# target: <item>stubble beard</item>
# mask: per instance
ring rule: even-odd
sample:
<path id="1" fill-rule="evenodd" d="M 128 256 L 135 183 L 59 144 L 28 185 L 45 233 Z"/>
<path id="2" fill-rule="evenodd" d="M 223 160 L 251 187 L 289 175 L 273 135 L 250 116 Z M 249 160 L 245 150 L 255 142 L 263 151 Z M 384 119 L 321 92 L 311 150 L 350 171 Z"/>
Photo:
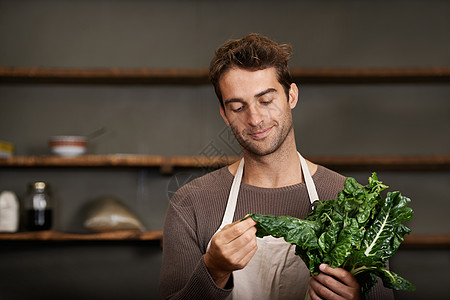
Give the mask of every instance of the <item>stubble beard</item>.
<path id="1" fill-rule="evenodd" d="M 280 127 L 278 123 L 275 123 L 273 129 L 281 128 L 281 131 L 277 134 L 275 131 L 276 137 L 271 140 L 273 141 L 267 141 L 264 139 L 257 141 L 252 140 L 249 136 L 248 130 L 244 130 L 240 133 L 235 126 L 229 125 L 235 137 L 239 143 L 242 149 L 248 152 L 249 154 L 257 156 L 266 156 L 272 154 L 278 150 L 284 143 L 286 139 L 289 135 L 293 129 L 293 123 L 291 118 L 285 126 Z M 267 142 L 270 144 L 266 146 Z"/>

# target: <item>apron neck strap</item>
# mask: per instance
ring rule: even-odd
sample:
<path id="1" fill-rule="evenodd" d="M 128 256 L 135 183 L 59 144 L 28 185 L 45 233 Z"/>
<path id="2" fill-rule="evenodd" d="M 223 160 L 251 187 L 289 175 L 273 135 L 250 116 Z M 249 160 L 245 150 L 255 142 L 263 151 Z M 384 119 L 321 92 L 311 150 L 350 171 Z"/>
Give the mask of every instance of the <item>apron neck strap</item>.
<path id="1" fill-rule="evenodd" d="M 308 193 L 310 202 L 312 205 L 317 201 L 319 200 L 318 194 L 314 183 L 307 164 L 305 159 L 298 153 L 300 160 L 303 177 L 304 178 Z"/>
<path id="2" fill-rule="evenodd" d="M 222 229 L 225 225 L 230 224 L 232 223 L 237 202 L 237 200 L 242 179 L 243 172 L 244 166 L 244 158 L 242 158 L 240 162 L 236 173 L 234 177 L 231 189 L 229 195 L 225 212 L 224 216 L 222 220 L 222 223 L 219 229 Z"/>

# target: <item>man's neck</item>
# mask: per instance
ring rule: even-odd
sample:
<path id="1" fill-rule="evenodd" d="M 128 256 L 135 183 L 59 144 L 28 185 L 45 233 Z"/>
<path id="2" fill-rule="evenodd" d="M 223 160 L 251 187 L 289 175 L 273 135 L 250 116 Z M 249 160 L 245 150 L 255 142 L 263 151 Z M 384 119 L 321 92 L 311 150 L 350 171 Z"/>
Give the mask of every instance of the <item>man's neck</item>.
<path id="1" fill-rule="evenodd" d="M 302 181 L 300 161 L 296 150 L 294 151 L 286 152 L 281 155 L 273 155 L 273 154 L 262 157 L 255 158 L 254 156 L 245 156 L 245 165 L 243 177 L 243 182 L 255 186 L 269 188 L 277 188 L 296 184 Z"/>
<path id="2" fill-rule="evenodd" d="M 294 137 L 291 135 L 277 151 L 269 155 L 262 156 L 258 156 L 247 153 L 244 150 L 245 167 L 242 181 L 250 185 L 268 188 L 274 188 L 288 186 L 297 184 L 303 181 L 300 160 L 297 151 Z M 318 166 L 308 162 L 310 173 L 314 174 Z M 229 167 L 230 172 L 234 174 L 236 173 L 238 162 Z"/>

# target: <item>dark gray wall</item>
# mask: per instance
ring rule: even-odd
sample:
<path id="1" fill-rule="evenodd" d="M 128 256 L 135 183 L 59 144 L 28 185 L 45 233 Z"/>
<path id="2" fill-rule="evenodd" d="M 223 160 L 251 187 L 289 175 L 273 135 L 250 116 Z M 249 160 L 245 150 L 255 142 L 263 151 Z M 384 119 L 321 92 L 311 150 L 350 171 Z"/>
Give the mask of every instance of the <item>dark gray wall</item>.
<path id="1" fill-rule="evenodd" d="M 449 65 L 450 46 L 448 41 L 449 5 L 446 1 L 407 1 L 403 0 L 385 1 L 280 1 L 276 2 L 265 0 L 224 1 L 140 0 L 125 1 L 117 0 L 74 1 L 67 0 L 53 1 L 4 1 L 0 3 L 0 26 L 1 34 L 0 65 L 72 67 L 195 67 L 207 65 L 215 48 L 229 38 L 239 37 L 249 32 L 259 32 L 270 36 L 278 41 L 291 43 L 296 51 L 292 61 L 295 66 L 328 67 L 365 66 L 432 66 Z"/>
<path id="2" fill-rule="evenodd" d="M 291 67 L 429 67 L 450 66 L 450 3 L 446 1 L 260 1 L 6 1 L 0 0 L 0 66 L 45 67 L 202 68 L 208 65 L 215 49 L 226 40 L 252 32 L 265 34 L 280 42 L 292 43 L 294 50 Z M 0 139 L 14 142 L 17 155 L 48 154 L 48 136 L 63 134 L 86 134 L 104 126 L 106 133 L 89 142 L 89 154 L 122 153 L 160 155 L 201 155 L 212 143 L 225 154 L 237 154 L 235 140 L 224 139 L 226 128 L 218 113 L 218 105 L 211 86 L 149 86 L 31 85 L 1 84 L 0 89 Z M 300 102 L 294 112 L 295 128 L 299 150 L 305 155 L 399 154 L 404 155 L 450 154 L 450 88 L 448 84 L 405 85 L 306 85 L 299 82 Z M 49 299 L 52 288 L 57 299 L 66 292 L 66 299 L 92 298 L 103 299 L 152 299 L 156 292 L 161 250 L 157 244 L 99 243 L 65 244 L 1 243 L 0 299 L 29 299 L 31 294 L 38 299 Z M 82 231 L 83 205 L 102 195 L 114 195 L 129 205 L 149 230 L 161 230 L 170 193 L 174 189 L 173 176 L 161 176 L 156 169 L 44 169 L 1 168 L 0 173 L 0 190 L 11 189 L 23 199 L 27 182 L 43 179 L 51 183 L 58 206 L 56 230 Z M 448 194 L 449 172 L 378 172 L 381 180 L 413 199 L 414 219 L 410 225 L 414 233 L 449 233 Z M 448 251 L 402 251 L 392 260 L 391 268 L 414 282 L 420 290 L 411 294 L 398 293 L 398 299 L 443 298 L 450 264 Z M 364 182 L 374 169 L 366 172 L 343 172 Z M 174 173 L 180 175 L 201 174 L 202 170 L 180 170 Z"/>

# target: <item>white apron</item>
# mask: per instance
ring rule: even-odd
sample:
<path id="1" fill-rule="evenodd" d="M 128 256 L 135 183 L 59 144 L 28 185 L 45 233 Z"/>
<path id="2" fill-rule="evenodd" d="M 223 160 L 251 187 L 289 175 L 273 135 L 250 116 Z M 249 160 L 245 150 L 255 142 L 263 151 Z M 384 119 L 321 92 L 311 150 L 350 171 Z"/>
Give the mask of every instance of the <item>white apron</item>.
<path id="1" fill-rule="evenodd" d="M 258 249 L 248 265 L 243 269 L 233 272 L 234 286 L 230 299 L 239 300 L 243 300 L 256 299 L 261 300 L 265 299 L 269 300 L 276 299 L 304 299 L 307 289 L 310 273 L 300 257 L 295 255 L 295 246 L 284 241 L 284 238 L 275 238 L 271 236 L 267 236 L 263 238 L 257 238 Z M 232 184 L 224 216 L 221 225 L 216 233 L 222 229 L 226 224 L 232 224 L 244 167 L 244 158 L 240 163 Z M 306 162 L 302 156 L 299 154 L 303 176 L 311 203 L 318 200 L 318 195 Z"/>

